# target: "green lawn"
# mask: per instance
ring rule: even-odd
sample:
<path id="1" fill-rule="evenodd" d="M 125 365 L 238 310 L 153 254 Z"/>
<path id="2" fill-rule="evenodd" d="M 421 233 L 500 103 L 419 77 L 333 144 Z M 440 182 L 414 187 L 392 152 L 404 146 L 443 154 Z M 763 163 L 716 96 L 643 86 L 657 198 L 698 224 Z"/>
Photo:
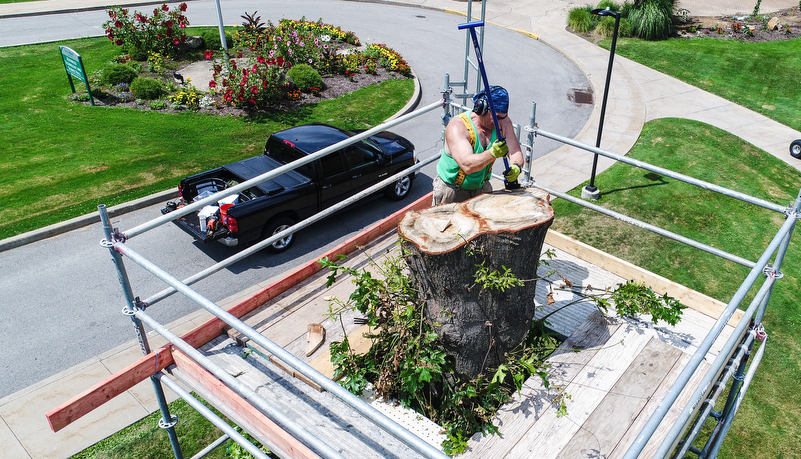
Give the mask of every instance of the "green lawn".
<path id="1" fill-rule="evenodd" d="M 90 107 L 69 100 L 71 91 L 59 53 L 59 44 L 68 46 L 81 54 L 89 76 L 105 65 L 121 50 L 104 37 L 0 49 L 0 121 L 0 136 L 4 138 L 0 168 L 0 199 L 4 204 L 0 212 L 0 239 L 5 238 L 95 211 L 98 204 L 113 205 L 175 187 L 181 177 L 259 154 L 270 133 L 296 125 L 318 121 L 353 129 L 378 125 L 402 107 L 413 93 L 413 80 L 392 80 L 357 91 L 333 101 L 326 101 L 289 112 L 276 112 L 256 120 L 243 119 L 186 112 L 174 114 L 109 107 Z"/>
<path id="2" fill-rule="evenodd" d="M 796 457 L 801 447 L 801 391 L 797 390 L 801 376 L 801 338 L 797 332 L 801 323 L 801 306 L 797 300 L 801 287 L 801 244 L 797 233 L 793 238 L 781 270 L 785 276 L 777 282 L 764 322 L 771 339 L 764 359 L 724 445 L 720 458 L 765 458 Z M 597 176 L 595 183 L 601 191 L 600 205 L 754 261 L 759 257 L 785 219 L 782 215 L 634 167 L 619 163 Z M 792 204 L 801 186 L 801 174 L 773 156 L 719 129 L 690 120 L 662 119 L 647 123 L 640 137 L 628 156 L 779 204 Z M 665 277 L 728 303 L 747 273 L 748 269 L 557 198 L 553 203 L 557 216 L 552 228 Z M 569 193 L 579 197 L 584 184 Z"/>
<path id="3" fill-rule="evenodd" d="M 733 40 L 708 38 L 688 39 L 671 39 L 664 41 L 650 41 L 622 38 L 617 40 L 616 53 L 757 112 L 797 130 L 801 130 L 801 110 L 797 109 L 801 97 L 801 38 L 789 40 L 760 43 L 750 43 Z M 609 49 L 611 41 L 607 39 L 599 43 Z"/>

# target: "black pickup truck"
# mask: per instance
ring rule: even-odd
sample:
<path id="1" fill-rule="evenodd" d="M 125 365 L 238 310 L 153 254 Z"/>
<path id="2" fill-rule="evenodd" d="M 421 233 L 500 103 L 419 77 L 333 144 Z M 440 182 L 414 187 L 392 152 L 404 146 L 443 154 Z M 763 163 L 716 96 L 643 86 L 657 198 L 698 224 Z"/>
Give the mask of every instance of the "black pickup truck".
<path id="1" fill-rule="evenodd" d="M 242 245 L 268 237 L 341 201 L 417 163 L 413 144 L 401 136 L 388 132 L 383 132 L 350 145 L 340 150 L 234 195 L 222 199 L 215 205 L 209 205 L 197 212 L 174 220 L 177 225 L 196 238 L 205 242 L 217 240 L 229 246 Z M 329 125 L 314 123 L 291 128 L 269 136 L 262 155 L 220 167 L 182 179 L 179 187 L 180 201 L 168 203 L 162 213 L 166 213 L 294 161 L 351 137 L 360 131 L 347 131 Z M 383 190 L 390 199 L 401 200 L 409 194 L 416 172 L 403 177 Z M 294 234 L 272 243 L 268 248 L 272 253 L 286 250 L 294 240 Z"/>

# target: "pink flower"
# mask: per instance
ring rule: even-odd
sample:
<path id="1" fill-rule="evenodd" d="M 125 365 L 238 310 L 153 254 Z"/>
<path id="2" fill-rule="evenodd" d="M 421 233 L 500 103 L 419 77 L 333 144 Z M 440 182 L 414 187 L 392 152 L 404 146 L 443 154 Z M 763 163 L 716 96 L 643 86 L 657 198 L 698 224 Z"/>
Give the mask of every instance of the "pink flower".
<path id="1" fill-rule="evenodd" d="M 182 29 L 186 27 L 186 24 L 182 23 L 180 24 L 180 28 L 182 28 Z"/>
<path id="2" fill-rule="evenodd" d="M 311 59 L 308 60 L 309 64 L 312 64 L 313 60 Z"/>

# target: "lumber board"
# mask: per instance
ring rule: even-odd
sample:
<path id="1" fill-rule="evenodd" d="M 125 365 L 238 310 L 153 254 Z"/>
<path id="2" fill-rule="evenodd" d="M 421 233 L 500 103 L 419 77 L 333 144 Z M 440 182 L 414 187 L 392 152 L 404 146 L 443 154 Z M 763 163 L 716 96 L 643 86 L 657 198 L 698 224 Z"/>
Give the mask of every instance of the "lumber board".
<path id="1" fill-rule="evenodd" d="M 57 432 L 78 419 L 139 383 L 172 363 L 171 353 L 163 348 L 142 357 L 135 362 L 100 382 L 92 386 L 58 406 L 49 411 L 45 415 L 52 431 Z"/>
<path id="2" fill-rule="evenodd" d="M 499 435 L 477 433 L 468 442 L 468 451 L 461 457 L 466 458 L 476 458 L 505 457 L 508 453 L 545 412 L 555 410 L 553 402 L 563 388 L 573 380 L 598 351 L 621 326 L 623 322 L 616 319 L 608 319 L 596 310 L 560 346 L 546 361 L 549 366 L 549 382 L 553 385 L 549 390 L 539 376 L 532 376 L 525 382 L 519 394 L 515 394 L 512 400 L 500 408 L 493 421 L 499 429 Z"/>
<path id="3" fill-rule="evenodd" d="M 603 400 L 584 423 L 579 431 L 559 453 L 556 459 L 570 459 L 607 457 L 635 420 L 647 402 L 676 365 L 683 353 L 679 350 L 652 338 L 609 392 Z"/>
<path id="4" fill-rule="evenodd" d="M 650 339 L 650 335 L 638 333 L 625 323 L 612 336 L 606 345 L 598 351 L 577 376 L 566 386 L 565 393 L 571 397 L 567 402 L 567 415 L 559 417 L 554 410 L 546 411 L 509 453 L 508 458 L 555 457 L 577 431 L 629 366 L 631 362 L 642 350 Z"/>
<path id="5" fill-rule="evenodd" d="M 220 402 L 236 413 L 237 418 L 243 420 L 250 426 L 255 429 L 257 433 L 268 437 L 272 448 L 283 457 L 294 459 L 319 459 L 319 456 L 308 448 L 229 388 L 207 370 L 177 349 L 173 349 L 173 356 L 176 366 L 191 377 L 193 381 L 199 384 L 216 398 Z"/>
<path id="6" fill-rule="evenodd" d="M 676 299 L 684 305 L 715 319 L 719 318 L 727 304 L 665 278 L 612 255 L 603 252 L 593 247 L 571 238 L 563 234 L 550 230 L 546 237 L 546 243 L 573 255 L 594 265 L 617 274 L 624 278 L 643 282 L 659 294 L 667 294 Z M 743 317 L 744 312 L 738 309 L 727 323 L 732 326 L 736 326 Z"/>

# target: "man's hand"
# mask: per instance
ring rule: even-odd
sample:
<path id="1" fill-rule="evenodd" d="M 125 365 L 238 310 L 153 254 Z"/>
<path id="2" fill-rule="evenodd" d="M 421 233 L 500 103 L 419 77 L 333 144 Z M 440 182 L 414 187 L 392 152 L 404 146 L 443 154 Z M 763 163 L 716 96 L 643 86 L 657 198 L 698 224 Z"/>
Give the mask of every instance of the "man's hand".
<path id="1" fill-rule="evenodd" d="M 488 151 L 497 159 L 506 156 L 509 150 L 506 141 L 496 141 Z"/>
<path id="2" fill-rule="evenodd" d="M 512 164 L 509 169 L 504 172 L 504 177 L 507 182 L 515 182 L 520 174 L 521 172 L 521 167 L 516 164 Z"/>

